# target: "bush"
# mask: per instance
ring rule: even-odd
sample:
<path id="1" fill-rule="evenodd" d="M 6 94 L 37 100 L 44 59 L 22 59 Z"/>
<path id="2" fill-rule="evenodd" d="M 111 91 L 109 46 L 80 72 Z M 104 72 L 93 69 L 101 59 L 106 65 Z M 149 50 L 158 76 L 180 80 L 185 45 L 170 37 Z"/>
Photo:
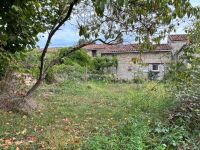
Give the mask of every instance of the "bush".
<path id="1" fill-rule="evenodd" d="M 200 60 L 198 56 L 200 53 L 199 49 L 195 48 L 191 46 L 187 46 L 189 47 L 185 47 L 184 52 L 179 61 L 172 66 L 168 76 L 168 79 L 172 86 L 173 85 L 174 85 L 172 88 L 173 93 L 177 99 L 182 101 L 193 100 L 199 100 L 200 98 L 200 87 L 199 89 L 200 81 Z"/>
<path id="2" fill-rule="evenodd" d="M 49 69 L 49 70 L 46 77 L 46 82 L 49 83 L 53 83 L 59 80 L 81 80 L 83 77 L 84 72 L 84 68 L 85 66 L 90 64 L 91 60 L 91 58 L 84 50 L 80 49 L 81 50 L 76 51 L 68 56 L 69 57 L 65 57 L 61 60 L 60 60 L 59 64 L 56 65 Z M 61 49 L 60 49 L 58 54 L 52 53 L 48 54 L 48 60 L 50 61 L 56 57 L 58 57 L 57 55 L 63 56 L 62 55 L 70 50 L 70 48 L 63 48 Z"/>
<path id="3" fill-rule="evenodd" d="M 4 77 L 6 74 L 7 73 L 11 71 L 16 70 L 18 67 L 19 69 L 18 64 L 18 60 L 21 59 L 15 56 L 17 55 L 7 52 L 1 52 L 0 50 L 0 79 Z"/>
<path id="4" fill-rule="evenodd" d="M 117 81 L 117 77 L 115 75 L 111 74 L 90 74 L 89 76 L 89 80 L 94 80 L 106 82 L 116 82 Z"/>
<path id="5" fill-rule="evenodd" d="M 69 56 L 62 59 L 61 63 L 68 65 L 71 65 L 78 64 L 83 67 L 83 65 L 84 67 L 87 63 L 89 67 L 91 63 L 91 57 L 87 54 L 85 50 L 80 49 L 80 50 L 74 52 L 70 55 Z M 64 49 L 60 49 L 60 51 L 59 55 L 63 55 L 63 53 L 65 53 L 71 49 L 69 48 L 62 48 Z"/>
<path id="6" fill-rule="evenodd" d="M 139 78 L 135 78 L 134 77 L 133 82 L 137 84 L 141 84 L 145 82 L 145 79 L 141 78 L 137 77 Z"/>
<path id="7" fill-rule="evenodd" d="M 117 68 L 118 64 L 118 61 L 116 57 L 109 58 L 107 57 L 98 57 L 94 58 L 92 62 L 93 72 L 96 73 L 101 74 L 108 73 L 109 69 L 109 68 L 113 67 Z"/>
<path id="8" fill-rule="evenodd" d="M 179 60 L 178 58 L 177 62 L 173 64 L 170 71 L 169 80 L 172 85 L 174 85 L 172 90 L 178 100 L 184 101 L 185 100 L 200 100 L 200 87 L 199 89 L 200 81 L 200 23 L 199 21 L 189 30 L 189 34 L 190 33 L 188 37 L 190 40 L 190 45 L 185 46 L 182 50 L 178 55 Z"/>
<path id="9" fill-rule="evenodd" d="M 57 71 L 57 73 L 56 73 L 59 77 L 64 78 L 68 80 L 81 80 L 83 77 L 83 69 L 84 71 L 83 67 L 82 67 L 77 64 L 73 65 L 74 66 L 67 65 L 60 68 L 64 68 L 63 69 L 62 71 L 58 66 Z M 60 74 L 61 76 L 58 75 Z"/>
<path id="10" fill-rule="evenodd" d="M 51 84 L 56 82 L 55 76 L 55 72 L 52 67 L 51 69 L 49 69 L 47 74 L 45 78 L 46 83 Z"/>
<path id="11" fill-rule="evenodd" d="M 149 71 L 148 75 L 148 79 L 151 80 L 156 80 L 158 77 L 158 72 L 150 71 Z"/>
<path id="12" fill-rule="evenodd" d="M 194 25 L 194 28 L 189 32 L 191 32 L 188 38 L 190 38 L 190 45 L 186 45 L 178 55 L 178 59 L 172 65 L 168 75 L 167 76 L 169 84 L 170 82 L 171 93 L 174 97 L 174 100 L 178 102 L 177 107 L 174 108 L 169 116 L 169 123 L 166 125 L 168 129 L 165 136 L 159 136 L 158 142 L 162 140 L 166 141 L 170 147 L 169 148 L 173 149 L 177 148 L 182 149 L 197 149 L 200 147 L 199 142 L 200 135 L 199 134 L 200 128 L 199 124 L 200 120 L 200 107 L 199 103 L 200 97 L 200 87 L 199 89 L 200 81 L 200 47 L 199 43 L 200 35 L 200 24 L 199 22 Z"/>
<path id="13" fill-rule="evenodd" d="M 62 81 L 65 80 L 70 80 L 75 81 L 82 80 L 84 74 L 83 69 L 84 71 L 84 68 L 77 64 L 71 65 L 60 64 L 55 66 L 49 70 L 47 75 L 46 78 L 47 83 L 53 83 L 60 80 Z"/>

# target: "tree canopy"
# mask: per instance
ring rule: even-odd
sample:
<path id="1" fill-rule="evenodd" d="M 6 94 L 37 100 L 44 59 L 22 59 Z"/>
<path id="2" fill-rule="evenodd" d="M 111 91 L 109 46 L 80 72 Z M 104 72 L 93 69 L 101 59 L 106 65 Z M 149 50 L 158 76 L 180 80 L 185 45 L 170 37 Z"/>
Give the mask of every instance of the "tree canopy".
<path id="1" fill-rule="evenodd" d="M 2 0 L 0 3 L 0 47 L 2 51 L 7 51 L 12 52 L 21 51 L 27 48 L 27 49 L 35 46 L 37 39 L 38 32 L 39 33 L 44 31 L 44 25 L 41 19 L 40 20 L 41 15 L 38 9 L 40 8 L 40 3 L 33 1 L 21 0 L 23 1 L 9 0 Z"/>
<path id="2" fill-rule="evenodd" d="M 106 0 L 100 1 L 96 0 L 98 1 L 93 1 L 93 6 L 91 3 L 91 7 L 88 8 L 88 3 L 82 5 L 84 11 L 87 10 L 87 15 L 82 15 L 78 17 L 79 22 L 80 26 L 80 34 L 86 39 L 94 39 L 100 36 L 105 40 L 118 38 L 122 38 L 122 34 L 127 34 L 136 36 L 134 40 L 144 44 L 150 42 L 159 43 L 162 38 L 168 33 L 174 29 L 175 23 L 178 19 L 189 18 L 197 14 L 198 10 L 197 8 L 193 8 L 189 0 L 179 0 L 175 1 L 171 0 L 125 0 L 120 0 L 108 1 Z"/>

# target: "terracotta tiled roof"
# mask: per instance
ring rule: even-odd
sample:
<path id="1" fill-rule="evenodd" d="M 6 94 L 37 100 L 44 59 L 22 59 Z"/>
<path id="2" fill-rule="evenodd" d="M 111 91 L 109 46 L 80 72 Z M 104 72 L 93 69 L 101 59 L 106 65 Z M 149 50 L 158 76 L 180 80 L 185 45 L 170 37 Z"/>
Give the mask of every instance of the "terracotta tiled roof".
<path id="1" fill-rule="evenodd" d="M 101 44 L 91 44 L 84 47 L 84 48 L 88 50 L 95 50 L 93 49 L 98 50 L 103 50 L 109 45 Z"/>
<path id="2" fill-rule="evenodd" d="M 170 45 L 166 44 L 161 44 L 157 46 L 156 50 L 171 50 L 172 49 Z"/>
<path id="3" fill-rule="evenodd" d="M 138 44 L 128 44 L 124 45 L 122 44 L 118 45 L 114 45 L 98 44 L 91 44 L 93 45 L 88 45 L 84 47 L 85 49 L 90 50 L 101 50 L 101 53 L 117 53 L 132 52 L 139 52 L 138 48 Z M 171 47 L 167 44 L 161 44 L 156 47 L 155 51 L 171 51 Z"/>
<path id="4" fill-rule="evenodd" d="M 179 34 L 177 35 L 169 35 L 169 39 L 172 41 L 187 41 L 188 39 L 186 34 Z"/>

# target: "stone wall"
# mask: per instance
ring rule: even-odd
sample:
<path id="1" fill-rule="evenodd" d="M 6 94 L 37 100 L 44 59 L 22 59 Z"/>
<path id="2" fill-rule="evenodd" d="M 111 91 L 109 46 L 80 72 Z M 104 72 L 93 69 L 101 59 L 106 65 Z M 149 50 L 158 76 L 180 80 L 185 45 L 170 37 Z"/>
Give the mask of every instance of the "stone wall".
<path id="1" fill-rule="evenodd" d="M 178 51 L 186 44 L 187 44 L 187 41 L 172 41 L 169 39 L 168 38 L 168 43 L 172 48 L 172 55 L 173 55 Z"/>
<path id="2" fill-rule="evenodd" d="M 136 53 L 125 53 L 117 54 L 116 56 L 118 60 L 117 77 L 119 78 L 117 79 L 130 80 L 137 77 L 142 78 L 140 77 L 147 79 L 148 77 L 149 72 L 152 70 L 153 64 L 157 64 L 158 66 L 158 77 L 157 79 L 159 80 L 163 78 L 165 74 L 170 62 L 171 62 L 171 53 L 169 52 L 153 52 L 149 53 L 142 53 L 144 54 Z M 138 63 L 133 63 L 132 58 L 141 58 L 141 61 Z M 107 54 L 107 56 L 112 57 L 112 55 L 111 54 Z"/>
<path id="3" fill-rule="evenodd" d="M 97 50 L 96 52 L 96 56 L 99 57 L 101 57 L 101 50 Z M 86 51 L 88 55 L 92 57 L 92 50 L 88 50 Z"/>
<path id="4" fill-rule="evenodd" d="M 30 74 L 20 73 L 11 73 L 7 75 L 2 79 L 4 80 L 0 80 L 0 100 L 5 99 L 11 99 L 17 96 L 21 96 L 26 94 L 27 90 L 36 82 L 36 78 L 35 80 Z"/>

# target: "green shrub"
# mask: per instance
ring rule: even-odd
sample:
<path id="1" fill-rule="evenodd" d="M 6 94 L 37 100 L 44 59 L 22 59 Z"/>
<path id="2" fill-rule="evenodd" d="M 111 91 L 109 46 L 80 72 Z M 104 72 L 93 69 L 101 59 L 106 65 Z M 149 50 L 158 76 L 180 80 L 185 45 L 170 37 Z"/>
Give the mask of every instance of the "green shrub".
<path id="1" fill-rule="evenodd" d="M 45 78 L 45 81 L 49 84 L 56 82 L 55 76 L 55 72 L 52 67 L 51 69 L 49 69 L 47 74 Z"/>
<path id="2" fill-rule="evenodd" d="M 63 80 L 62 81 L 66 80 L 70 80 L 75 81 L 82 80 L 84 72 L 83 73 L 84 68 L 77 64 L 71 65 L 59 64 L 61 65 L 57 65 L 50 69 L 49 70 L 47 75 L 46 78 L 47 83 L 53 83 L 59 80 Z"/>
<path id="3" fill-rule="evenodd" d="M 190 39 L 190 44 L 184 46 L 178 54 L 176 62 L 171 65 L 169 73 L 167 76 L 167 80 L 169 84 L 168 89 L 169 87 L 172 95 L 173 95 L 174 101 L 177 101 L 177 105 L 171 112 L 168 119 L 170 121 L 165 124 L 160 122 L 159 128 L 157 125 L 150 134 L 154 137 L 158 137 L 154 140 L 158 142 L 155 143 L 164 143 L 168 149 L 199 149 L 200 145 L 199 142 L 200 134 L 200 128 L 199 124 L 200 120 L 200 107 L 199 103 L 200 97 L 200 87 L 199 89 L 200 81 L 200 57 L 199 59 L 200 53 L 200 24 L 198 21 L 191 30 L 188 38 Z M 157 131 L 165 130 L 165 133 L 160 132 L 159 134 Z"/>
<path id="4" fill-rule="evenodd" d="M 81 65 L 76 64 L 72 66 L 68 65 L 62 67 L 63 70 L 62 70 L 58 68 L 56 69 L 60 71 L 57 71 L 57 74 L 61 74 L 61 78 L 62 77 L 68 80 L 81 80 L 83 77 L 83 67 L 79 66 Z"/>
<path id="5" fill-rule="evenodd" d="M 137 77 L 138 78 L 135 78 L 134 77 L 133 82 L 137 84 L 141 84 L 145 82 L 145 79 Z"/>
<path id="6" fill-rule="evenodd" d="M 158 72 L 150 71 L 149 71 L 148 75 L 148 79 L 151 80 L 156 80 L 158 77 L 159 72 L 158 74 Z"/>
<path id="7" fill-rule="evenodd" d="M 21 66 L 20 68 L 20 72 L 30 73 L 31 74 L 35 77 L 37 78 L 39 74 L 39 72 L 40 58 L 41 54 L 40 51 L 37 49 L 35 49 L 29 52 L 25 53 L 25 59 L 21 61 L 20 62 Z"/>
<path id="8" fill-rule="evenodd" d="M 109 70 L 109 68 L 113 67 L 117 68 L 118 66 L 118 61 L 116 57 L 109 58 L 107 57 L 98 57 L 94 58 L 92 62 L 93 70 L 94 73 L 103 74 L 108 72 L 105 72 Z M 105 70 L 106 69 L 108 70 Z"/>
<path id="9" fill-rule="evenodd" d="M 91 57 L 87 54 L 85 50 L 80 49 L 80 50 L 74 52 L 67 57 L 63 58 L 61 62 L 62 63 L 66 64 L 67 65 L 71 65 L 78 64 L 83 67 L 83 65 L 84 67 L 87 63 L 89 67 L 91 62 Z M 60 52 L 59 55 L 62 55 L 70 50 L 70 48 L 63 48 L 58 52 Z"/>
<path id="10" fill-rule="evenodd" d="M 198 132 L 194 131 L 197 133 L 195 136 L 195 133 L 187 129 L 187 125 L 185 123 L 181 124 L 175 123 L 171 123 L 162 121 L 158 120 L 160 121 L 155 121 L 153 125 L 152 123 L 150 130 L 148 132 L 148 136 L 144 139 L 146 140 L 145 143 L 147 145 L 147 149 L 159 149 L 161 146 L 163 150 L 168 149 L 191 149 L 198 150 L 199 145 L 198 143 Z"/>
<path id="11" fill-rule="evenodd" d="M 189 34 L 188 38 L 190 39 L 190 45 L 185 46 L 180 50 L 182 50 L 178 55 L 178 59 L 172 66 L 168 76 L 171 84 L 175 86 L 172 87 L 173 92 L 178 100 L 184 101 L 185 100 L 200 100 L 200 87 L 199 89 L 200 81 L 200 23 L 199 21 L 194 24 L 194 26 L 189 30 Z"/>
<path id="12" fill-rule="evenodd" d="M 113 74 L 90 74 L 89 76 L 89 80 L 93 80 L 107 82 L 116 82 L 117 81 L 117 77 Z"/>
<path id="13" fill-rule="evenodd" d="M 27 52 L 17 52 L 13 53 L 7 52 L 1 52 L 0 50 L 0 78 L 2 77 L 7 73 L 16 71 L 21 72 L 21 71 L 24 72 L 21 70 L 28 70 L 23 66 L 27 65 L 26 58 L 27 60 Z M 30 64 L 31 61 L 29 59 L 28 63 Z"/>
<path id="14" fill-rule="evenodd" d="M 91 57 L 83 50 L 81 49 L 72 53 L 67 57 L 65 57 L 60 61 L 58 65 L 53 66 L 48 72 L 46 78 L 47 83 L 52 83 L 57 81 L 58 80 L 79 80 L 83 79 L 84 72 L 84 68 L 87 64 L 90 68 Z M 61 56 L 65 53 L 66 53 L 71 49 L 69 48 L 62 48 L 61 50 L 60 48 L 58 55 Z M 48 58 L 49 61 L 55 58 L 57 54 L 50 54 L 49 53 Z"/>
<path id="15" fill-rule="evenodd" d="M 4 54 L 0 52 L 0 80 L 2 76 L 3 77 L 7 71 L 11 64 L 10 63 L 12 60 L 12 56 L 8 54 Z"/>

